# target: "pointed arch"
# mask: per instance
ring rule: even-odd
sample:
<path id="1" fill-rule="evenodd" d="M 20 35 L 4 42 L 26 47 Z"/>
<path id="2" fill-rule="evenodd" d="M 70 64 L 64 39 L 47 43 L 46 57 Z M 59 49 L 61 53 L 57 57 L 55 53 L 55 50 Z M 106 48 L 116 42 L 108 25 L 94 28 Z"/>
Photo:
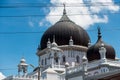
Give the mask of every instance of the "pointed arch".
<path id="1" fill-rule="evenodd" d="M 56 52 L 54 55 L 54 59 L 57 64 L 58 62 L 58 56 Z"/>
<path id="2" fill-rule="evenodd" d="M 66 56 L 64 55 L 63 54 L 62 59 L 63 63 L 67 62 L 66 61 Z"/>
<path id="3" fill-rule="evenodd" d="M 43 65 L 44 64 L 44 60 L 42 59 L 41 61 L 41 65 Z"/>
<path id="4" fill-rule="evenodd" d="M 76 58 L 76 62 L 79 63 L 80 62 L 80 58 L 77 54 Z"/>
<path id="5" fill-rule="evenodd" d="M 45 58 L 45 65 L 47 65 L 47 58 Z"/>

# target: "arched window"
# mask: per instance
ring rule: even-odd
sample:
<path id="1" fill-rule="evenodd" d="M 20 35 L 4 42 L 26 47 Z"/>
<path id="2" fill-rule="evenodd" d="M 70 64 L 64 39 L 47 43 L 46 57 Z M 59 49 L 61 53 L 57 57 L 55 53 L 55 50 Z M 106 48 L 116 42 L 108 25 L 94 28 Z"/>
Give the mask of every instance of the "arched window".
<path id="1" fill-rule="evenodd" d="M 42 58 L 41 65 L 43 65 L 44 61 Z"/>
<path id="2" fill-rule="evenodd" d="M 80 60 L 79 56 L 76 56 L 76 62 L 79 63 L 80 61 L 78 60 Z"/>
<path id="3" fill-rule="evenodd" d="M 66 57 L 63 55 L 62 59 L 63 57 L 63 63 L 67 62 L 66 61 Z"/>
<path id="4" fill-rule="evenodd" d="M 70 56 L 70 51 L 67 51 L 68 55 L 69 58 Z"/>
<path id="5" fill-rule="evenodd" d="M 58 57 L 57 53 L 54 53 L 54 58 Z"/>
<path id="6" fill-rule="evenodd" d="M 57 64 L 58 62 L 58 56 L 56 52 L 54 55 L 54 59 Z"/>
<path id="7" fill-rule="evenodd" d="M 58 63 L 58 57 L 55 58 L 56 63 Z"/>
<path id="8" fill-rule="evenodd" d="M 47 65 L 47 59 L 45 57 L 45 65 Z"/>
<path id="9" fill-rule="evenodd" d="M 73 54 L 73 57 L 75 57 L 75 55 L 73 51 L 72 50 Z"/>
<path id="10" fill-rule="evenodd" d="M 48 57 L 49 60 L 51 57 L 51 52 Z"/>
<path id="11" fill-rule="evenodd" d="M 72 52 L 72 51 L 70 51 L 71 53 L 71 58 L 73 53 Z"/>

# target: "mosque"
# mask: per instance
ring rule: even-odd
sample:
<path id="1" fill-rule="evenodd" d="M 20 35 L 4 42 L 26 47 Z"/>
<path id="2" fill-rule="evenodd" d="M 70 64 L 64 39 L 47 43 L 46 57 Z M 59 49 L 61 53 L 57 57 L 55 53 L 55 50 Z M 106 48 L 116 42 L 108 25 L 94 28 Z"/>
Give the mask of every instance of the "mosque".
<path id="1" fill-rule="evenodd" d="M 41 39 L 41 41 L 40 45 L 37 50 L 37 55 L 39 58 L 39 66 L 33 70 L 33 72 L 28 73 L 27 70 L 28 65 L 23 57 L 21 60 L 19 65 L 18 63 L 18 75 L 14 76 L 9 76 L 2 80 L 120 80 L 120 62 L 118 58 L 116 58 L 116 54 L 114 48 L 110 45 L 106 44 L 102 39 L 101 31 L 99 27 L 98 28 L 98 35 L 97 33 L 98 38 L 95 44 L 91 45 L 90 38 L 87 32 L 80 26 L 75 23 L 72 20 L 71 21 L 67 15 L 66 10 L 64 7 L 63 14 L 60 20 L 46 30 Z"/>

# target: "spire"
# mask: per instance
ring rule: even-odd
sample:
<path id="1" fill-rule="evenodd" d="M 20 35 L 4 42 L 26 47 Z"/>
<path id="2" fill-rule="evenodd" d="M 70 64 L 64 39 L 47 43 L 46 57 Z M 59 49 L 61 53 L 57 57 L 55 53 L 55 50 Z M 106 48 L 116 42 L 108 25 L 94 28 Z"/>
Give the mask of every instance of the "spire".
<path id="1" fill-rule="evenodd" d="M 26 75 L 27 71 L 28 64 L 27 64 L 25 59 L 23 58 L 25 57 L 22 57 L 19 64 L 18 65 L 18 73 L 20 76 L 20 72 L 23 72 L 23 75 Z"/>
<path id="2" fill-rule="evenodd" d="M 50 38 L 48 38 L 47 47 L 48 48 L 52 47 L 51 46 Z"/>
<path id="3" fill-rule="evenodd" d="M 102 36 L 101 35 L 101 31 L 99 26 L 98 29 L 98 38 L 99 40 Z"/>
<path id="4" fill-rule="evenodd" d="M 91 45 L 91 41 L 89 39 L 88 45 L 88 49 Z"/>
<path id="5" fill-rule="evenodd" d="M 21 63 L 25 63 L 26 61 L 24 57 L 22 57 L 20 61 Z"/>
<path id="6" fill-rule="evenodd" d="M 72 46 L 73 45 L 73 41 L 72 36 L 70 36 L 69 45 Z"/>
<path id="7" fill-rule="evenodd" d="M 57 43 L 55 41 L 55 35 L 53 35 L 53 38 L 52 47 L 57 47 Z"/>
<path id="8" fill-rule="evenodd" d="M 63 4 L 64 8 L 63 10 L 63 14 L 60 20 L 58 21 L 71 21 L 66 14 L 65 4 Z"/>
<path id="9" fill-rule="evenodd" d="M 66 13 L 65 4 L 63 4 L 64 8 L 63 12 L 64 16 Z"/>
<path id="10" fill-rule="evenodd" d="M 50 38 L 48 38 L 48 42 L 46 43 L 50 43 Z"/>
<path id="11" fill-rule="evenodd" d="M 99 52 L 101 56 L 101 60 L 103 60 L 103 62 L 106 58 L 106 48 L 105 48 L 103 43 L 101 43 L 101 45 L 99 49 Z"/>
<path id="12" fill-rule="evenodd" d="M 85 54 L 84 54 L 82 58 L 83 65 L 83 69 L 85 76 L 87 73 L 87 67 L 88 61 Z"/>

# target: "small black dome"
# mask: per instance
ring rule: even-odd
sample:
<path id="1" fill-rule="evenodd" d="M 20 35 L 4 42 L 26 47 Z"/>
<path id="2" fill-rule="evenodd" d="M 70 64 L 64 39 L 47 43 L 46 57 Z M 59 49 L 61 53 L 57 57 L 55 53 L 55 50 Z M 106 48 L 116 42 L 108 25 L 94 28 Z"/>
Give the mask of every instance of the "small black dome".
<path id="1" fill-rule="evenodd" d="M 88 43 L 90 39 L 86 31 L 81 27 L 76 24 L 70 20 L 66 14 L 65 8 L 64 10 L 63 15 L 61 19 L 55 24 L 46 31 L 43 35 L 41 41 L 41 49 L 47 48 L 46 47 L 47 42 L 49 37 L 52 42 L 53 38 L 53 35 L 55 35 L 55 40 L 58 45 L 67 45 L 69 44 L 70 36 L 72 36 L 75 46 L 76 45 L 88 46 Z"/>
<path id="2" fill-rule="evenodd" d="M 102 43 L 103 43 L 105 48 L 106 48 L 106 58 L 109 59 L 115 59 L 115 51 L 113 47 L 109 45 L 102 41 L 101 36 L 100 29 L 98 29 L 98 39 L 96 43 L 89 48 L 88 47 L 87 53 L 87 57 L 88 61 L 97 60 L 98 60 L 102 57 L 100 57 L 99 48 L 100 48 Z"/>

